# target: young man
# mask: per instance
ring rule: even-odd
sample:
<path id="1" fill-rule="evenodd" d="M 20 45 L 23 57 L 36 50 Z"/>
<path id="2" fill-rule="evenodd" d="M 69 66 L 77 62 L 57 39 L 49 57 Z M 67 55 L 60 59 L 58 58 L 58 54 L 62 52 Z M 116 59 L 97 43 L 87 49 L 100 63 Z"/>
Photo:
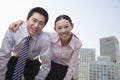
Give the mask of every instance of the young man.
<path id="1" fill-rule="evenodd" d="M 26 22 L 27 23 L 23 23 L 19 29 L 15 32 L 8 30 L 5 36 L 4 37 L 0 50 L 0 80 L 14 80 L 13 75 L 15 71 L 15 69 L 17 62 L 20 57 L 20 53 L 21 49 L 24 44 L 25 40 L 27 36 L 30 36 L 31 38 L 29 42 L 29 49 L 27 53 L 27 58 L 24 69 L 23 73 L 25 80 L 45 80 L 46 77 L 50 69 L 51 63 L 50 64 L 51 48 L 51 42 L 48 36 L 42 30 L 46 24 L 48 20 L 48 14 L 46 10 L 40 7 L 36 7 L 32 9 L 31 9 L 27 17 Z M 40 58 L 41 62 L 39 60 Z M 40 67 L 41 64 L 41 69 Z"/>

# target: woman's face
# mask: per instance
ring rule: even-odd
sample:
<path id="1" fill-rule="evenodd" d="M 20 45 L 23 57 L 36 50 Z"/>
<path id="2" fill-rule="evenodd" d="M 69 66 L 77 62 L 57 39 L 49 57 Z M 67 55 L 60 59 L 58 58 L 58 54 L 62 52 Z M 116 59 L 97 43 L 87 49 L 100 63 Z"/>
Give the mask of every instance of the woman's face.
<path id="1" fill-rule="evenodd" d="M 62 19 L 58 20 L 55 24 L 56 26 L 54 28 L 56 32 L 57 32 L 59 36 L 62 41 L 65 41 L 70 39 L 72 34 L 71 31 L 73 28 L 73 24 L 71 24 L 68 20 L 64 19 Z"/>

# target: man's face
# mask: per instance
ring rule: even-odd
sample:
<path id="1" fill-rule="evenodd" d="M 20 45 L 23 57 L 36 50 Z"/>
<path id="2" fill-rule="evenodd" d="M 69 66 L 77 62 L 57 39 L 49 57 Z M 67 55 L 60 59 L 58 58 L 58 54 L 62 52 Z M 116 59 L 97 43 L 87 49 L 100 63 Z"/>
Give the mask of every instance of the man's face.
<path id="1" fill-rule="evenodd" d="M 33 13 L 33 15 L 26 21 L 27 25 L 28 33 L 32 36 L 36 35 L 40 33 L 44 27 L 45 23 L 45 17 L 42 15 L 38 13 Z"/>

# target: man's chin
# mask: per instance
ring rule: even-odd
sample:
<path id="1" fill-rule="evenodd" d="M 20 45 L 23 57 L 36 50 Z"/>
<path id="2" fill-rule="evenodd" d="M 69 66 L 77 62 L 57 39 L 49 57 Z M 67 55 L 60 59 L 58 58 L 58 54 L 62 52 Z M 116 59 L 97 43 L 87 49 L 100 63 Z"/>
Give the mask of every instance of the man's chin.
<path id="1" fill-rule="evenodd" d="M 36 33 L 32 33 L 29 35 L 33 36 L 38 35 Z"/>

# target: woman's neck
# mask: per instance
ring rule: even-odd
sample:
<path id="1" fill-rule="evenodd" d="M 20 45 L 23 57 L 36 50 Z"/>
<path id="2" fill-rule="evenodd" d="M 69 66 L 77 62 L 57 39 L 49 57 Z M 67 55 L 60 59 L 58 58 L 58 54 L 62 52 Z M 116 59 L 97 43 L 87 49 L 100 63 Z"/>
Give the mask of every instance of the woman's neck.
<path id="1" fill-rule="evenodd" d="M 68 40 L 61 40 L 62 47 L 65 46 L 67 46 L 71 40 L 72 36 L 72 33 L 70 37 Z"/>

